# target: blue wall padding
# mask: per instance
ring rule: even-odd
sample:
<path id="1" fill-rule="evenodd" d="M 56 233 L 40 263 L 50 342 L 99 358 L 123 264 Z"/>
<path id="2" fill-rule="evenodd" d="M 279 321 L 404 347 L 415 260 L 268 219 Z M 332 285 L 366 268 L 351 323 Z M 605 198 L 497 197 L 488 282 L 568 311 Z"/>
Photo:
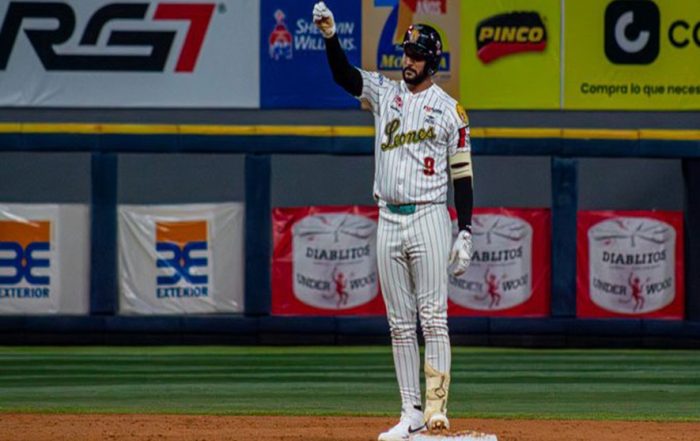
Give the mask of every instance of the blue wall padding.
<path id="1" fill-rule="evenodd" d="M 209 334 L 228 335 L 233 338 L 242 336 L 255 337 L 261 334 L 290 336 L 297 334 L 360 336 L 372 336 L 389 337 L 389 330 L 385 317 L 266 317 L 218 316 L 208 315 L 204 316 L 7 316 L 0 319 L 0 328 L 6 335 L 38 333 L 49 334 L 73 333 L 90 334 L 158 334 L 165 335 L 188 334 Z M 449 321 L 450 335 L 554 335 L 583 337 L 642 338 L 653 337 L 687 339 L 700 339 L 700 322 L 664 320 L 628 319 L 583 319 L 569 318 L 555 319 L 483 318 L 451 317 Z"/>
<path id="2" fill-rule="evenodd" d="M 643 335 L 648 336 L 670 337 L 691 338 L 700 339 L 700 322 L 694 321 L 651 320 L 643 320 L 642 325 Z"/>
<path id="3" fill-rule="evenodd" d="M 481 317 L 448 317 L 448 323 L 450 334 L 486 334 L 489 330 L 489 318 Z"/>
<path id="4" fill-rule="evenodd" d="M 117 183 L 118 159 L 116 154 L 92 152 L 91 165 L 91 228 L 90 235 L 91 239 L 90 278 L 90 312 L 94 315 L 110 315 L 115 313 L 118 308 L 117 255 Z"/>
<path id="5" fill-rule="evenodd" d="M 289 333 L 312 334 L 334 334 L 336 331 L 336 320 L 332 317 L 285 317 L 270 316 L 259 318 L 259 331 L 262 333 Z"/>
<path id="6" fill-rule="evenodd" d="M 255 318 L 244 317 L 218 316 L 206 315 L 208 316 L 186 316 L 182 317 L 182 332 L 187 333 L 227 334 L 236 335 L 256 335 L 258 331 L 258 320 Z"/>
<path id="7" fill-rule="evenodd" d="M 683 159 L 682 165 L 685 189 L 685 216 L 684 220 L 685 252 L 685 269 L 686 318 L 690 320 L 700 320 L 700 159 Z"/>
<path id="8" fill-rule="evenodd" d="M 569 321 L 567 325 L 569 329 L 567 333 L 573 335 L 597 337 L 603 336 L 620 337 L 642 337 L 642 319 L 577 319 Z"/>
<path id="9" fill-rule="evenodd" d="M 336 320 L 337 329 L 339 334 L 346 335 L 380 335 L 389 336 L 389 327 L 386 317 L 380 316 L 376 316 L 374 317 L 338 317 Z"/>
<path id="10" fill-rule="evenodd" d="M 0 133 L 0 151 L 122 152 L 147 153 L 243 153 L 268 154 L 313 154 L 369 155 L 373 153 L 374 138 L 369 136 L 226 135 L 172 134 L 92 134 L 54 133 L 10 133 Z M 644 139 L 640 140 L 610 139 L 517 138 L 477 137 L 472 139 L 472 148 L 475 155 L 522 156 L 610 157 L 700 158 L 700 140 L 660 140 Z"/>
<path id="11" fill-rule="evenodd" d="M 557 334 L 561 335 L 566 333 L 567 327 L 570 320 L 566 319 L 544 318 L 507 318 L 491 318 L 489 321 L 489 332 L 495 334 L 511 334 L 515 335 L 526 334 L 533 334 L 542 335 Z"/>
<path id="12" fill-rule="evenodd" d="M 252 316 L 269 314 L 271 309 L 271 278 L 270 274 L 272 238 L 271 211 L 271 159 L 269 155 L 260 155 L 248 154 L 245 159 L 245 301 L 244 310 L 247 315 Z"/>
<path id="13" fill-rule="evenodd" d="M 553 317 L 572 317 L 576 315 L 576 228 L 577 206 L 577 160 L 572 158 L 552 157 L 551 162 L 551 181 L 552 201 L 551 205 L 552 219 L 552 263 L 551 284 L 552 288 L 551 303 L 551 313 Z"/>

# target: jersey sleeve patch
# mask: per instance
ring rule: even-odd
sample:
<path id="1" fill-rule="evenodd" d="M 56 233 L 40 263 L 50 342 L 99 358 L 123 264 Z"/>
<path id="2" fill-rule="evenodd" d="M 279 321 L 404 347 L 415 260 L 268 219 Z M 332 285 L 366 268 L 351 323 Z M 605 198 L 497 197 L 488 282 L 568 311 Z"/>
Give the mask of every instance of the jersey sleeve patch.
<path id="1" fill-rule="evenodd" d="M 466 127 L 463 127 L 458 130 L 459 136 L 458 144 L 457 148 L 462 148 L 466 146 Z"/>
<path id="2" fill-rule="evenodd" d="M 457 103 L 456 106 L 456 111 L 459 117 L 464 124 L 468 125 L 469 123 L 467 114 L 463 106 L 459 103 Z"/>

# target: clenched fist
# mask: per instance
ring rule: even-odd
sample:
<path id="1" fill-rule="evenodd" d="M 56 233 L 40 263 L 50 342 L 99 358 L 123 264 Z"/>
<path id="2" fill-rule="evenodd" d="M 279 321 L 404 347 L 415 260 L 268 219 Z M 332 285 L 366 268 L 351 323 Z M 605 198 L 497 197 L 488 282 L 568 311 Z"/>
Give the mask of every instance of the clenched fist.
<path id="1" fill-rule="evenodd" d="M 313 9 L 313 20 L 323 36 L 326 39 L 333 37 L 336 32 L 336 27 L 333 14 L 323 1 L 316 3 Z"/>

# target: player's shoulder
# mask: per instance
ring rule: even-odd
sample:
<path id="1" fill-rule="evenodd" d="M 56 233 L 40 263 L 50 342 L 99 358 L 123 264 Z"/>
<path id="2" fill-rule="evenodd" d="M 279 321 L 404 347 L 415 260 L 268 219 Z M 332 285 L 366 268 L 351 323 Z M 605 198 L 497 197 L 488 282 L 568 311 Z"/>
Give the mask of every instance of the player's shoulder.
<path id="1" fill-rule="evenodd" d="M 469 125 L 469 121 L 467 113 L 465 109 L 460 102 L 447 93 L 444 89 L 436 85 L 434 93 L 436 93 L 440 101 L 444 107 L 446 113 L 451 116 L 461 125 Z"/>
<path id="2" fill-rule="evenodd" d="M 398 81 L 393 80 L 379 72 L 375 71 L 368 71 L 359 69 L 362 75 L 363 79 L 370 82 L 374 86 L 378 88 L 385 88 L 398 87 Z"/>

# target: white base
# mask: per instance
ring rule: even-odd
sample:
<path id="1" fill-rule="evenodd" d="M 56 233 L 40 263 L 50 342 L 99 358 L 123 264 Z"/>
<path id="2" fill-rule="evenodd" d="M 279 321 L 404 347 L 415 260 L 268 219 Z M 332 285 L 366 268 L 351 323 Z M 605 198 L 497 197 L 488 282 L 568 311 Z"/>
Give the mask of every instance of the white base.
<path id="1" fill-rule="evenodd" d="M 470 431 L 460 432 L 452 434 L 430 434 L 425 432 L 416 434 L 410 437 L 410 441 L 498 441 L 496 435 Z"/>

